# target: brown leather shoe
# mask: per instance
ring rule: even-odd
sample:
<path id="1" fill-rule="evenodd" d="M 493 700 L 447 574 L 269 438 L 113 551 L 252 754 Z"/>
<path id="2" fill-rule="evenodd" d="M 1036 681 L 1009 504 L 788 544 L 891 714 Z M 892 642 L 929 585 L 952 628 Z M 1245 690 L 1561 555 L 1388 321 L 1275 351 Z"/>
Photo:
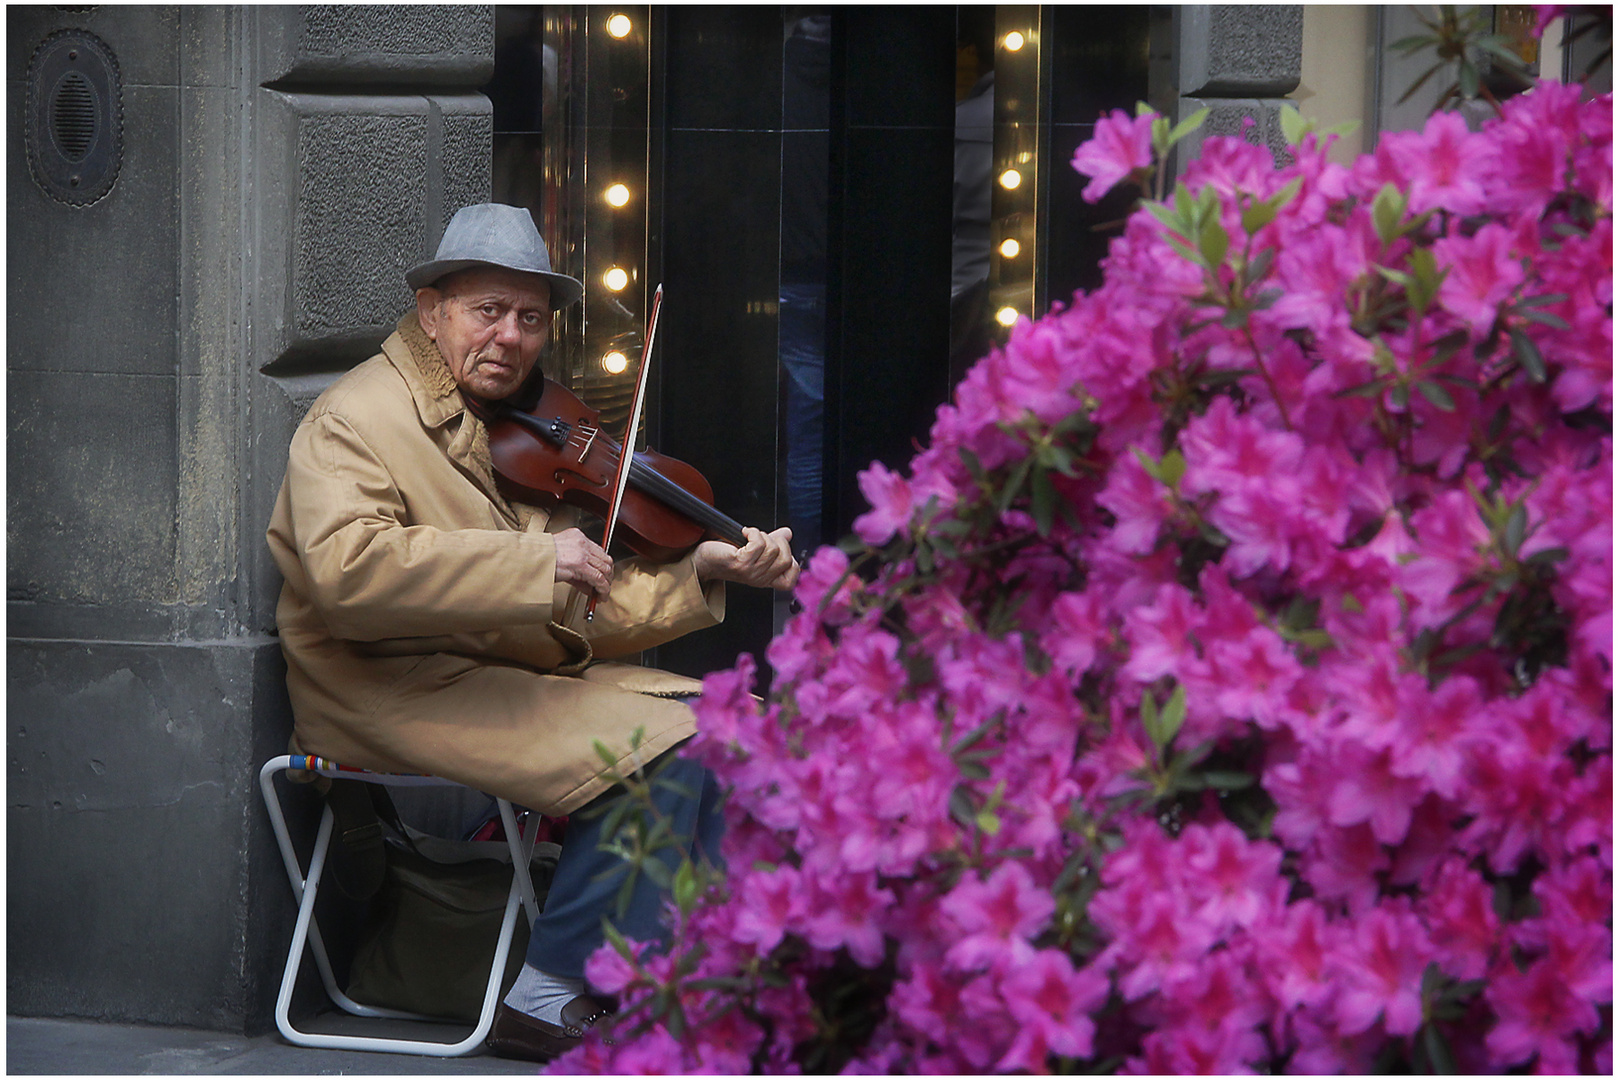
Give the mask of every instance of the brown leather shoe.
<path id="1" fill-rule="evenodd" d="M 498 1008 L 484 1045 L 497 1056 L 537 1062 L 546 1062 L 582 1044 L 584 1031 L 611 1014 L 612 1010 L 607 1002 L 582 994 L 570 1000 L 562 1009 L 562 1027 L 531 1016 L 502 1004 Z"/>

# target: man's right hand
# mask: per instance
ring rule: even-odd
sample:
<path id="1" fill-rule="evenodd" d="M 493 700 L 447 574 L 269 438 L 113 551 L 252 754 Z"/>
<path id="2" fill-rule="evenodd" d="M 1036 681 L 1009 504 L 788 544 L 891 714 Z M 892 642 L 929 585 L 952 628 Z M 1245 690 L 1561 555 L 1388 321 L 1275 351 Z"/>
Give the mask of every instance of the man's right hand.
<path id="1" fill-rule="evenodd" d="M 570 528 L 555 535 L 556 559 L 555 577 L 559 581 L 577 586 L 588 593 L 592 592 L 605 596 L 611 584 L 613 573 L 613 562 L 604 549 L 590 539 L 578 528 Z"/>

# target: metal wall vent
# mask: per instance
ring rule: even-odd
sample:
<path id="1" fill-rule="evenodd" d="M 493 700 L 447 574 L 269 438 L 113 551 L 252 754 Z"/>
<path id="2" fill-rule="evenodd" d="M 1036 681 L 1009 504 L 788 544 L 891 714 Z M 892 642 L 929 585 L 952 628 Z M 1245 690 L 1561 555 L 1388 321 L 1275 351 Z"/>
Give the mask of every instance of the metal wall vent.
<path id="1" fill-rule="evenodd" d="M 27 78 L 27 115 L 25 143 L 31 172 L 36 182 L 54 199 L 75 206 L 88 206 L 109 193 L 120 169 L 122 153 L 121 81 L 117 61 L 107 45 L 88 31 L 70 29 L 55 32 L 39 44 L 30 62 Z"/>

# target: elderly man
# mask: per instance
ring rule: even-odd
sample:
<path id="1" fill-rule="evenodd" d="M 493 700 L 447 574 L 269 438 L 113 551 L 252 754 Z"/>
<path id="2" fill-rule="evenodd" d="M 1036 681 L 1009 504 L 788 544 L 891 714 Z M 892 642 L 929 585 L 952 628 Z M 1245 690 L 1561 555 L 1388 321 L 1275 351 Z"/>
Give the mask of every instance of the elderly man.
<path id="1" fill-rule="evenodd" d="M 435 773 L 550 815 L 571 815 L 556 878 L 531 938 L 526 967 L 498 1013 L 489 1044 L 499 1053 L 541 1060 L 570 1047 L 607 1006 L 585 993 L 582 964 L 602 939 L 600 922 L 619 883 L 598 877 L 616 861 L 597 846 L 600 815 L 576 812 L 621 796 L 594 746 L 606 744 L 624 774 L 678 745 L 696 730 L 686 697 L 701 685 L 688 678 L 614 661 L 723 619 L 725 582 L 789 589 L 798 575 L 787 530 L 746 529 L 746 546 L 706 540 L 679 561 L 659 566 L 638 558 L 615 562 L 577 527 L 573 511 L 510 502 L 496 486 L 483 415 L 488 404 L 532 392 L 554 309 L 579 301 L 581 282 L 552 271 L 547 251 L 526 209 L 484 203 L 457 211 L 434 258 L 405 275 L 417 301 L 376 355 L 341 377 L 315 402 L 295 433 L 267 540 L 285 580 L 277 615 L 295 718 L 295 750 L 375 770 Z M 692 762 L 673 761 L 693 796 L 660 787 L 661 809 L 711 853 L 719 832 L 713 780 Z M 621 931 L 644 940 L 658 935 L 659 895 L 644 878 Z M 587 592 L 600 597 L 592 620 L 582 618 Z"/>

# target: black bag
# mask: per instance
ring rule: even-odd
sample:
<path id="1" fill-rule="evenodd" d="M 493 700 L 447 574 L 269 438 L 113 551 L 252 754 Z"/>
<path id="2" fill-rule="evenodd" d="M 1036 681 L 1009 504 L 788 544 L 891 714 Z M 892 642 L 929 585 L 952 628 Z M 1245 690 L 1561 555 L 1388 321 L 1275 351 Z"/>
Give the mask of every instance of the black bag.
<path id="1" fill-rule="evenodd" d="M 384 797 L 376 802 L 392 829 L 382 846 L 384 866 L 379 887 L 372 898 L 353 958 L 346 994 L 357 1003 L 472 1023 L 478 1021 L 512 879 L 509 849 L 504 841 L 451 841 L 425 835 L 400 823 L 385 792 L 374 785 L 365 785 Z M 561 849 L 553 843 L 536 844 L 529 868 L 537 899 L 543 903 Z M 523 965 L 530 929 L 526 912 L 520 907 L 500 989 L 504 995 Z"/>

